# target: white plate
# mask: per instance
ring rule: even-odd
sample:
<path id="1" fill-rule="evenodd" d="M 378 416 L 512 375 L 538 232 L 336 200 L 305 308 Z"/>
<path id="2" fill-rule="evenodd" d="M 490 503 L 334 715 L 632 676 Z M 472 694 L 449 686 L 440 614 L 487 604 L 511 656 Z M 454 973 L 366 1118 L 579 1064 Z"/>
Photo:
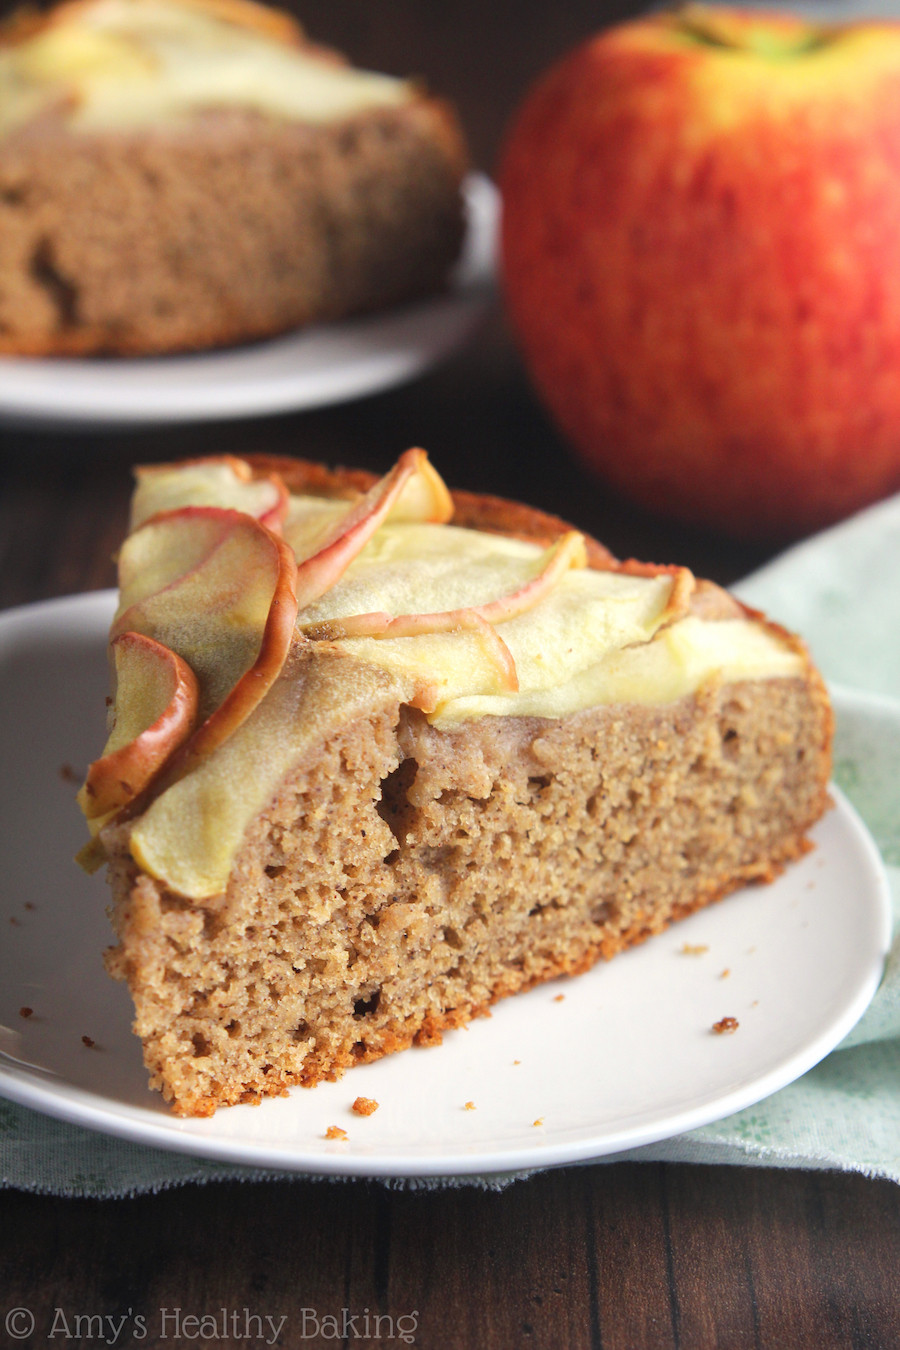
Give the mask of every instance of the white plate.
<path id="1" fill-rule="evenodd" d="M 493 293 L 499 198 L 493 184 L 483 175 L 470 175 L 465 182 L 468 226 L 463 252 L 447 294 L 390 311 L 296 332 L 269 341 L 217 352 L 153 358 L 0 358 L 0 417 L 20 422 L 127 425 L 250 416 L 316 407 L 360 397 L 407 381 L 451 353 L 466 340 L 489 304 Z"/>
<path id="2" fill-rule="evenodd" d="M 81 770 L 102 741 L 106 629 L 114 606 L 111 592 L 39 604 L 0 616 L 0 848 L 2 951 L 0 955 L 0 1093 L 51 1115 L 143 1143 L 212 1158 L 304 1171 L 367 1175 L 448 1175 L 521 1169 L 586 1159 L 671 1136 L 749 1105 L 806 1071 L 847 1034 L 875 992 L 889 940 L 890 920 L 886 880 L 876 848 L 842 797 L 815 830 L 816 849 L 771 886 L 744 891 L 578 979 L 555 982 L 497 1005 L 492 1017 L 446 1035 L 441 1049 L 412 1050 L 351 1071 L 340 1081 L 250 1106 L 222 1110 L 211 1120 L 177 1120 L 147 1088 L 127 991 L 104 975 L 99 954 L 109 941 L 104 881 L 84 877 L 70 859 L 84 837 L 72 783 L 60 774 L 62 764 Z M 381 1108 L 367 1119 L 349 1112 L 357 1094 L 377 1099 Z M 739 1019 L 733 1035 L 712 1035 L 711 1025 L 727 1015 Z M 348 1131 L 346 1143 L 323 1139 L 330 1124 Z M 708 950 L 686 955 L 684 944 Z"/>

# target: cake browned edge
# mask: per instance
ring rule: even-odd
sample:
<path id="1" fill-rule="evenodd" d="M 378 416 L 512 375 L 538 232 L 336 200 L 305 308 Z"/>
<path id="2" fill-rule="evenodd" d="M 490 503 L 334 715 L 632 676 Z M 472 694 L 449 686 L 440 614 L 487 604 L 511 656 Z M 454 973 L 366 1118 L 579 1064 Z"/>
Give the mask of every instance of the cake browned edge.
<path id="1" fill-rule="evenodd" d="M 275 119 L 245 108 L 199 111 L 185 124 L 118 131 L 72 131 L 65 125 L 65 109 L 46 111 L 0 138 L 0 353 L 31 356 L 146 355 L 195 351 L 263 340 L 297 328 L 388 308 L 442 291 L 460 251 L 465 230 L 462 184 L 469 162 L 464 134 L 454 107 L 417 84 L 408 102 L 373 109 L 319 125 Z M 161 163 L 178 166 L 190 181 L 199 175 L 198 152 L 221 160 L 224 151 L 233 155 L 239 179 L 250 149 L 300 165 L 305 157 L 319 162 L 316 206 L 339 203 L 349 180 L 341 165 L 358 153 L 355 183 L 362 195 L 356 240 L 337 271 L 348 274 L 347 260 L 360 272 L 360 284 L 342 296 L 338 279 L 332 276 L 312 303 L 302 294 L 313 274 L 304 275 L 304 254 L 295 257 L 293 274 L 282 281 L 280 302 L 292 294 L 294 303 L 280 313 L 253 315 L 239 292 L 221 297 L 214 319 L 198 320 L 189 301 L 177 324 L 154 321 L 152 310 L 135 322 L 117 312 L 101 322 L 79 319 L 79 305 L 122 282 L 122 269 L 140 270 L 141 262 L 127 257 L 128 241 L 119 231 L 128 214 L 132 242 L 149 220 Z M 118 275 L 103 273 L 104 261 L 93 283 L 72 262 L 73 233 L 86 224 L 91 234 L 90 210 L 96 206 L 101 216 L 117 217 L 115 229 L 92 242 L 107 254 L 116 243 L 124 253 Z M 178 254 L 190 254 L 190 241 L 208 252 L 209 240 L 196 233 L 197 196 L 179 204 L 162 238 Z M 272 10 L 269 28 L 261 19 L 255 26 L 275 39 L 341 65 L 349 64 L 342 54 L 308 41 L 291 17 Z M 86 0 L 74 0 L 39 17 L 25 10 L 0 25 L 0 46 L 19 42 L 52 25 L 58 12 L 84 7 Z M 216 244 L 246 245 L 247 235 L 231 235 L 231 214 L 211 195 L 201 225 L 221 231 Z M 57 221 L 48 225 L 48 207 L 74 170 L 84 178 L 86 205 L 81 220 L 77 196 L 57 199 Z M 306 221 L 315 252 L 328 253 L 335 223 L 318 209 L 315 222 Z M 53 317 L 52 327 L 15 329 L 30 302 L 40 301 Z M 293 231 L 264 243 L 270 254 L 298 249 L 299 236 Z M 246 12 L 239 0 L 187 0 L 201 9 Z M 402 151 L 393 179 L 384 147 L 393 139 Z M 386 219 L 383 195 L 387 183 L 393 192 L 394 219 Z M 102 191 L 116 191 L 120 179 L 128 188 L 105 209 Z M 246 277 L 254 267 L 236 251 L 234 271 Z M 5 307 L 3 290 L 13 295 Z"/>
<path id="2" fill-rule="evenodd" d="M 165 1095 L 176 1115 L 209 1116 L 220 1106 L 259 1102 L 263 1096 L 284 1095 L 291 1086 L 313 1086 L 322 1081 L 335 1081 L 350 1066 L 367 1063 L 412 1046 L 440 1045 L 443 1032 L 458 1028 L 477 1017 L 489 1015 L 491 1006 L 503 998 L 559 977 L 583 974 L 600 960 L 607 960 L 747 884 L 772 882 L 792 862 L 811 850 L 808 832 L 831 804 L 828 789 L 834 718 L 826 687 L 801 639 L 709 581 L 699 581 L 691 607 L 708 620 L 745 616 L 758 622 L 804 660 L 804 679 L 820 724 L 820 743 L 812 748 L 819 766 L 813 802 L 807 816 L 773 854 L 710 882 L 688 901 L 678 905 L 660 922 L 644 913 L 628 928 L 587 948 L 577 960 L 559 959 L 529 981 L 501 978 L 484 1001 L 426 1015 L 415 1028 L 383 1032 L 377 1047 L 324 1063 L 314 1052 L 307 1056 L 299 1073 L 268 1073 L 263 1091 L 245 1086 L 210 1097 L 195 1097 L 186 1103 Z M 548 544 L 571 527 L 556 516 L 498 497 L 453 491 L 456 525 Z M 376 475 L 363 470 L 330 469 L 320 464 L 283 457 L 259 455 L 245 457 L 257 476 L 278 472 L 293 493 L 351 500 L 378 480 Z M 139 900 L 143 886 L 155 888 L 161 896 L 173 895 L 119 851 L 110 869 L 114 892 L 113 907 Z M 590 565 L 597 569 L 654 575 L 671 571 L 669 567 L 630 561 L 620 562 L 602 545 L 587 537 Z M 112 947 L 107 954 L 108 971 L 117 979 L 127 978 L 123 951 Z"/>

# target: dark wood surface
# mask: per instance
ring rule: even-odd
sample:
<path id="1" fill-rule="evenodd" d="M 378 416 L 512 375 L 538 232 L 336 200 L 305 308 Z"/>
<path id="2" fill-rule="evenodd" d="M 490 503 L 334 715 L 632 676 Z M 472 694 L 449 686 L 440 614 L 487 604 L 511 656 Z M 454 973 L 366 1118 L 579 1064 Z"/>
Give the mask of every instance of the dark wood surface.
<path id="1" fill-rule="evenodd" d="M 61 1327 L 50 1342 L 56 1313 L 131 1317 L 118 1345 L 251 1345 L 240 1323 L 201 1343 L 198 1323 L 175 1326 L 172 1309 L 187 1317 L 237 1312 L 285 1319 L 279 1346 L 403 1344 L 402 1330 L 428 1350 L 536 1346 L 639 1350 L 643 1347 L 868 1347 L 878 1350 L 900 1345 L 900 1192 L 890 1184 L 839 1174 L 654 1164 L 617 1164 L 548 1172 L 497 1193 L 476 1191 L 396 1192 L 371 1181 L 328 1185 L 305 1181 L 214 1184 L 123 1201 L 65 1200 L 11 1191 L 0 1193 L 0 1345 L 66 1343 Z M 767 559 L 768 550 L 666 525 L 623 504 L 576 466 L 534 401 L 501 318 L 495 315 L 465 352 L 412 385 L 339 408 L 259 420 L 152 430 L 73 434 L 0 430 L 0 607 L 113 584 L 112 554 L 123 531 L 132 462 L 187 455 L 265 450 L 383 469 L 410 443 L 424 444 L 451 484 L 518 497 L 567 517 L 623 554 L 682 563 L 727 584 Z M 360 62 L 385 69 L 422 71 L 436 88 L 456 98 L 469 128 L 476 164 L 490 171 L 505 121 L 529 79 L 561 50 L 622 9 L 574 0 L 564 5 L 463 0 L 441 6 L 417 0 L 322 0 L 304 10 L 312 35 L 342 45 Z M 37 1329 L 27 1341 L 4 1340 L 3 1316 L 16 1305 L 34 1310 Z M 146 1339 L 127 1339 L 143 1317 Z M 347 1311 L 346 1334 L 333 1337 Z"/>

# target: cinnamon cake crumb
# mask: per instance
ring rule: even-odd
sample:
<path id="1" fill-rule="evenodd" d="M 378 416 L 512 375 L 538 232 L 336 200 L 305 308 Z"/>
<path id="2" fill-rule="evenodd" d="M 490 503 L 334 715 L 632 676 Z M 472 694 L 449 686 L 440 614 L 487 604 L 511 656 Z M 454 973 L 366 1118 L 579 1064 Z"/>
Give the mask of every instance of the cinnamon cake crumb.
<path id="1" fill-rule="evenodd" d="M 84 1046 L 88 1048 L 95 1048 L 95 1042 L 90 1036 L 86 1035 L 82 1035 L 81 1039 Z"/>
<path id="2" fill-rule="evenodd" d="M 465 1103 L 463 1110 L 468 1111 L 473 1111 L 476 1109 L 475 1105 L 473 1101 L 469 1101 Z"/>
<path id="3" fill-rule="evenodd" d="M 726 1016 L 713 1024 L 712 1031 L 716 1034 L 730 1034 L 735 1032 L 739 1028 L 739 1023 L 737 1019 L 731 1016 Z"/>
<path id="4" fill-rule="evenodd" d="M 710 950 L 707 944 L 694 944 L 684 943 L 680 949 L 680 954 L 693 956 L 705 954 Z"/>
<path id="5" fill-rule="evenodd" d="M 356 1114 L 360 1116 L 371 1116 L 379 1107 L 379 1103 L 373 1099 L 360 1096 L 355 1099 L 350 1109 Z"/>
<path id="6" fill-rule="evenodd" d="M 348 1137 L 347 1131 L 337 1125 L 333 1125 L 328 1127 L 325 1133 L 325 1139 L 330 1140 L 346 1140 Z"/>
<path id="7" fill-rule="evenodd" d="M 24 1006 L 19 1009 L 19 1016 L 24 1019 L 30 1018 L 33 1014 L 33 1009 L 28 1006 Z"/>

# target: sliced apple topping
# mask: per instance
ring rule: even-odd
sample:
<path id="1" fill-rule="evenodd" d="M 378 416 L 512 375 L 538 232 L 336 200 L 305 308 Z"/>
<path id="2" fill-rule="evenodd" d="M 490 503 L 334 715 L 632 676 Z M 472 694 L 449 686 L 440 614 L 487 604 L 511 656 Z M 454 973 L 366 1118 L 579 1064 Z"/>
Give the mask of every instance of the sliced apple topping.
<path id="1" fill-rule="evenodd" d="M 239 510 L 253 517 L 277 533 L 288 511 L 289 493 L 277 473 L 254 478 L 250 465 L 236 457 L 225 455 L 180 463 L 138 466 L 135 471 L 137 486 L 132 499 L 130 527 L 133 531 L 154 515 L 190 506 L 212 506 Z"/>
<path id="2" fill-rule="evenodd" d="M 587 556 L 584 536 L 571 530 L 545 552 L 537 573 L 515 591 L 485 604 L 440 612 L 403 614 L 393 617 L 380 611 L 317 622 L 301 626 L 304 636 L 311 640 L 337 640 L 364 637 L 379 639 L 422 636 L 428 634 L 474 631 L 480 634 L 489 651 L 499 676 L 499 689 L 505 692 L 517 692 L 518 680 L 514 659 L 506 644 L 492 626 L 517 616 L 532 608 L 551 591 L 561 576 L 570 568 L 587 566 Z"/>
<path id="3" fill-rule="evenodd" d="M 334 541 L 341 532 L 352 524 L 351 516 L 364 501 L 364 494 L 360 492 L 349 500 L 311 495 L 291 495 L 282 531 L 300 561 L 309 558 Z M 393 496 L 384 520 L 391 523 L 423 523 L 442 524 L 451 519 L 455 505 L 443 481 L 428 460 L 425 451 L 415 449 L 406 453 L 413 459 L 413 471 L 405 476 L 399 492 Z"/>
<path id="4" fill-rule="evenodd" d="M 405 474 L 399 493 L 393 500 L 387 517 L 396 522 L 425 522 L 443 524 L 450 520 L 454 513 L 454 504 L 450 493 L 440 475 L 430 462 L 426 452 L 418 447 L 405 452 L 398 463 L 397 470 L 407 459 L 413 467 L 412 471 Z"/>
<path id="5" fill-rule="evenodd" d="M 505 692 L 515 692 L 518 688 L 518 679 L 512 653 L 492 626 L 475 608 L 429 614 L 411 614 L 392 617 L 385 613 L 376 612 L 313 624 L 301 630 L 311 640 L 339 641 L 343 639 L 366 638 L 382 639 L 468 632 L 476 633 L 498 677 L 497 688 Z"/>
<path id="6" fill-rule="evenodd" d="M 102 757 L 92 764 L 77 798 L 87 819 L 91 821 L 120 809 L 141 793 L 194 728 L 199 706 L 198 683 L 191 668 L 173 651 L 141 633 L 131 632 L 120 634 L 110 646 L 115 676 L 115 711 L 113 725 Z"/>
<path id="7" fill-rule="evenodd" d="M 546 550 L 536 575 L 516 591 L 490 603 L 477 607 L 477 612 L 489 622 L 496 623 L 511 619 L 532 608 L 550 592 L 565 572 L 574 568 L 586 568 L 588 560 L 585 537 L 577 531 L 569 531 Z"/>
<path id="8" fill-rule="evenodd" d="M 189 664 L 198 679 L 201 724 L 177 755 L 177 766 L 170 764 L 168 778 L 219 746 L 260 702 L 280 672 L 290 647 L 296 616 L 296 561 L 287 543 L 249 515 L 214 507 L 190 507 L 153 517 L 126 539 L 120 557 L 121 603 L 111 633 L 140 632 L 164 644 Z"/>
<path id="9" fill-rule="evenodd" d="M 669 624 L 685 616 L 691 608 L 692 600 L 697 587 L 697 580 L 689 569 L 676 565 L 659 565 L 630 559 L 617 565 L 616 570 L 622 575 L 655 579 L 663 577 L 671 578 L 672 586 L 664 609 L 659 617 L 659 626 Z"/>
<path id="10" fill-rule="evenodd" d="M 369 541 L 394 508 L 403 510 L 402 519 L 415 519 L 443 523 L 452 515 L 452 501 L 442 480 L 429 463 L 425 450 L 414 448 L 404 453 L 390 472 L 381 479 L 338 520 L 333 523 L 319 543 L 315 553 L 299 562 L 297 581 L 298 608 L 302 610 L 319 598 L 337 581 Z"/>

